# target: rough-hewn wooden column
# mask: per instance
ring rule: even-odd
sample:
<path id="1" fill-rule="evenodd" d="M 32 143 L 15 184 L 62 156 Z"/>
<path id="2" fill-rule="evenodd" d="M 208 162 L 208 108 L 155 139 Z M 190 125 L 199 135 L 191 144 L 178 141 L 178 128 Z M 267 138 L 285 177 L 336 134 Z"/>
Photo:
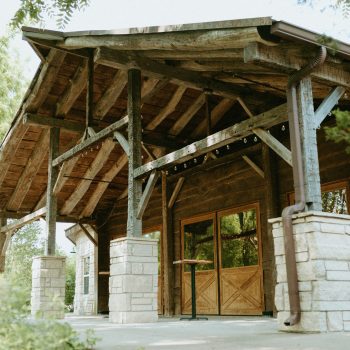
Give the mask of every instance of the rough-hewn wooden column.
<path id="1" fill-rule="evenodd" d="M 5 254 L 2 254 L 2 251 L 6 241 L 6 233 L 1 233 L 0 231 L 0 273 L 4 272 L 5 268 Z M 5 226 L 6 226 L 7 222 L 7 220 L 4 216 L 0 215 L 0 227 Z"/>
<path id="2" fill-rule="evenodd" d="M 266 219 L 268 220 L 279 216 L 280 212 L 278 202 L 278 182 L 276 158 L 275 154 L 271 152 L 270 147 L 263 143 L 262 148 L 262 153 L 264 168 L 265 192 L 265 197 Z M 267 239 L 264 245 L 264 263 L 268 266 L 264 266 L 264 274 L 267 281 L 264 281 L 264 285 L 267 291 L 265 305 L 267 311 L 273 311 L 275 314 L 274 293 L 276 282 L 276 277 L 273 240 L 272 229 L 272 225 L 267 224 Z"/>
<path id="3" fill-rule="evenodd" d="M 139 204 L 142 194 L 142 181 L 134 178 L 134 170 L 142 165 L 141 152 L 141 135 L 142 131 L 141 122 L 141 74 L 140 70 L 134 69 L 130 69 L 128 72 L 128 115 L 129 119 L 128 130 L 129 154 L 128 161 L 128 209 L 127 232 L 127 237 L 141 237 L 142 233 L 142 219 L 137 219 L 137 213 Z"/>
<path id="4" fill-rule="evenodd" d="M 52 162 L 59 154 L 59 142 L 60 128 L 50 128 L 50 142 L 48 162 L 48 174 L 47 197 L 46 205 L 47 207 L 46 218 L 46 222 L 47 238 L 45 250 L 45 255 L 55 255 L 56 237 L 56 228 L 57 206 L 57 200 L 56 195 L 52 192 L 57 179 L 59 170 L 58 167 L 53 167 Z"/>
<path id="5" fill-rule="evenodd" d="M 174 313 L 174 297 L 173 293 L 174 271 L 174 267 L 173 263 L 174 259 L 174 245 L 173 238 L 172 215 L 172 208 L 168 207 L 170 196 L 169 186 L 165 172 L 162 172 L 162 237 L 161 244 L 162 242 L 163 260 L 163 294 L 164 316 L 172 316 Z"/>
<path id="6" fill-rule="evenodd" d="M 311 210 L 322 211 L 320 181 L 319 168 L 317 144 L 316 126 L 313 101 L 311 77 L 307 77 L 300 81 L 297 90 L 298 102 L 299 120 L 303 161 L 303 165 L 305 184 L 306 210 Z"/>

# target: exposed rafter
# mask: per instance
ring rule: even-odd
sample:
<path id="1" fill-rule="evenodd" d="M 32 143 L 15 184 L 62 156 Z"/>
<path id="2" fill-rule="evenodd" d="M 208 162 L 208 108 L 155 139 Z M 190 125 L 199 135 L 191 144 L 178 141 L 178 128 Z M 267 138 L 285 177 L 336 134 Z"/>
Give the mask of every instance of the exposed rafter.
<path id="1" fill-rule="evenodd" d="M 106 162 L 115 145 L 115 144 L 112 140 L 108 138 L 103 143 L 95 158 L 83 176 L 85 179 L 81 180 L 79 184 L 74 191 L 66 201 L 60 211 L 61 215 L 69 215 L 82 198 L 89 188 L 93 180 L 85 180 L 88 179 L 94 179 L 103 166 Z"/>
<path id="2" fill-rule="evenodd" d="M 68 87 L 57 103 L 57 106 L 55 116 L 65 116 L 69 111 L 84 89 L 86 87 L 87 81 L 88 65 L 87 60 L 84 60 L 81 66 L 77 69 L 75 74 L 73 78 L 70 82 Z"/>
<path id="3" fill-rule="evenodd" d="M 103 119 L 119 97 L 124 89 L 127 83 L 127 72 L 123 70 L 119 70 L 115 75 L 110 85 L 101 97 L 96 104 L 95 109 L 95 119 Z"/>
<path id="4" fill-rule="evenodd" d="M 31 156 L 28 160 L 26 165 L 18 181 L 15 189 L 6 207 L 10 210 L 16 211 L 20 209 L 21 205 L 27 194 L 36 175 L 39 170 L 47 152 L 49 144 L 49 130 L 43 130 L 41 135 L 32 152 Z"/>

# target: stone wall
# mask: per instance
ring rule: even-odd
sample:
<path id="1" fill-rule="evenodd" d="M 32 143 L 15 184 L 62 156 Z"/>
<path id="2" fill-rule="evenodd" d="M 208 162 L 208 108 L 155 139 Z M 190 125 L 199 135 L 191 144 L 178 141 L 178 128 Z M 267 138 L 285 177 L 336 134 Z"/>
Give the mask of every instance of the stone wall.
<path id="1" fill-rule="evenodd" d="M 277 274 L 277 281 L 275 293 L 275 303 L 278 314 L 278 326 L 280 330 L 314 332 L 350 331 L 350 216 L 318 212 L 307 212 L 293 216 L 293 227 L 296 250 L 296 256 L 301 306 L 301 322 L 295 326 L 287 327 L 283 323 L 289 316 L 289 304 L 283 231 L 281 218 L 268 220 L 273 226 L 274 245 Z"/>
<path id="2" fill-rule="evenodd" d="M 74 314 L 79 315 L 93 315 L 97 313 L 97 290 L 96 286 L 97 276 L 97 268 L 96 264 L 97 254 L 97 250 L 95 246 L 87 237 L 81 229 L 75 234 L 76 252 L 76 280 L 74 302 Z M 90 257 L 89 270 L 89 292 L 84 295 L 84 268 L 83 263 L 85 258 Z M 93 230 L 89 230 L 90 234 L 94 236 Z"/>
<path id="3" fill-rule="evenodd" d="M 31 305 L 31 311 L 32 315 L 59 319 L 64 318 L 65 279 L 65 257 L 55 256 L 41 256 L 33 258 L 32 271 L 32 282 Z"/>
<path id="4" fill-rule="evenodd" d="M 112 323 L 138 323 L 153 322 L 157 321 L 158 317 L 157 293 L 158 289 L 158 251 L 157 240 L 144 238 L 134 238 L 126 237 L 111 241 L 110 252 L 110 271 L 109 290 L 110 294 L 109 299 L 109 318 Z"/>

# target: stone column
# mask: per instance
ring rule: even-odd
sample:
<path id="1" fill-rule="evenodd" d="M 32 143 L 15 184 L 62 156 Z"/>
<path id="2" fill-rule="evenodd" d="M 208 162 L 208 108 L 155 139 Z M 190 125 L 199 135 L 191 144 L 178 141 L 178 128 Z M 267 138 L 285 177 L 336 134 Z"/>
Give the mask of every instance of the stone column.
<path id="1" fill-rule="evenodd" d="M 319 212 L 306 212 L 293 216 L 293 225 L 299 286 L 301 305 L 301 322 L 295 326 L 287 327 L 283 324 L 289 313 L 289 304 L 285 260 L 282 220 L 278 218 L 269 220 L 272 224 L 277 272 L 277 282 L 275 290 L 275 303 L 278 314 L 278 329 L 283 331 L 300 332 L 321 332 L 350 331 L 350 216 Z"/>
<path id="2" fill-rule="evenodd" d="M 158 272 L 158 241 L 153 239 L 130 237 L 126 237 L 111 241 L 110 250 L 110 259 L 109 302 L 109 318 L 112 323 L 137 323 L 156 322 L 158 318 L 157 308 Z"/>
<path id="3" fill-rule="evenodd" d="M 65 257 L 57 256 L 38 256 L 33 259 L 32 272 L 31 314 L 33 315 L 38 315 L 45 318 L 49 318 L 64 319 L 64 314 L 65 282 L 66 281 L 65 274 Z"/>

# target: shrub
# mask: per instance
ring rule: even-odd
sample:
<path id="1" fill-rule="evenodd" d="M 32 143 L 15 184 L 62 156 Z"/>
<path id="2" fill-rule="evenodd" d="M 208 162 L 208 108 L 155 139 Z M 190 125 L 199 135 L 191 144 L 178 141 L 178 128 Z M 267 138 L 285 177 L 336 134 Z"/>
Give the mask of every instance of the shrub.
<path id="1" fill-rule="evenodd" d="M 78 334 L 68 323 L 47 319 L 33 319 L 29 318 L 29 306 L 27 302 L 27 294 L 22 288 L 12 285 L 4 279 L 0 277 L 0 350 L 64 350 L 68 349 L 72 350 L 83 350 L 92 349 L 98 339 L 93 336 L 91 329 L 87 332 L 85 340 L 80 340 Z"/>

